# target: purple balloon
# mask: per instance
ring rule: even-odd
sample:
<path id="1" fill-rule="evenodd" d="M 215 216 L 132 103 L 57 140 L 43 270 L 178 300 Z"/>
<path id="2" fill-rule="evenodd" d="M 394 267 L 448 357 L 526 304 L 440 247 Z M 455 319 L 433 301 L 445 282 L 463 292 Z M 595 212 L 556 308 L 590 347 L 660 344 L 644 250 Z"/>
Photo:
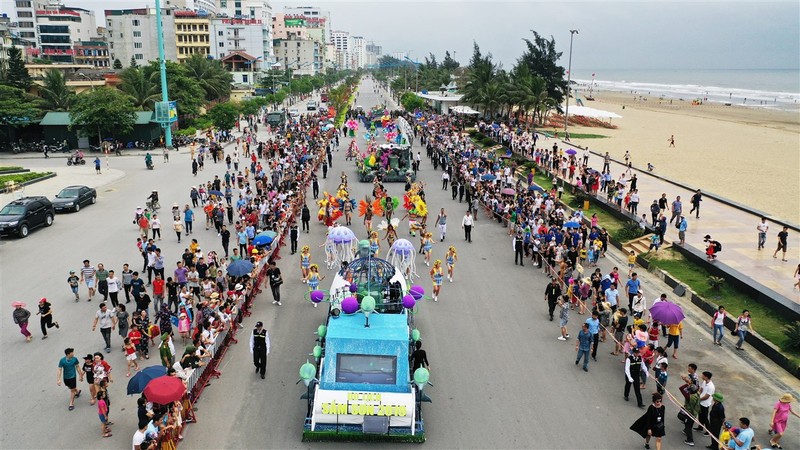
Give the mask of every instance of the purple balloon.
<path id="1" fill-rule="evenodd" d="M 348 297 L 343 300 L 341 304 L 342 310 L 345 314 L 352 314 L 358 311 L 359 307 L 358 300 L 354 297 Z"/>
<path id="2" fill-rule="evenodd" d="M 416 300 L 420 300 L 424 295 L 425 291 L 423 287 L 419 285 L 412 285 L 409 291 L 410 295 Z"/>
<path id="3" fill-rule="evenodd" d="M 324 298 L 324 292 L 319 290 L 315 290 L 310 293 L 310 298 L 312 302 L 316 303 L 320 303 Z"/>
<path id="4" fill-rule="evenodd" d="M 356 283 L 351 283 L 349 287 L 349 291 L 352 293 L 356 293 L 358 289 L 358 287 Z"/>
<path id="5" fill-rule="evenodd" d="M 414 297 L 411 295 L 409 295 L 408 294 L 403 297 L 402 302 L 403 306 L 408 309 L 413 309 L 415 305 L 416 301 Z"/>

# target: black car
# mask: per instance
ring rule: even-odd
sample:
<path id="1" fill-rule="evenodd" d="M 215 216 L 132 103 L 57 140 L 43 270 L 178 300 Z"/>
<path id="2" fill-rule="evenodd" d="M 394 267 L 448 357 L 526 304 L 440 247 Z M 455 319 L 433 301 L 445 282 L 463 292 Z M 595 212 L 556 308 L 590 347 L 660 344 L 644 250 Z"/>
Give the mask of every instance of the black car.
<path id="1" fill-rule="evenodd" d="M 54 219 L 55 211 L 50 200 L 42 196 L 26 197 L 11 202 L 0 210 L 0 235 L 10 235 L 15 234 L 22 238 L 27 237 L 30 230 L 43 226 L 52 226 Z"/>
<path id="2" fill-rule="evenodd" d="M 52 201 L 54 207 L 56 212 L 61 212 L 70 210 L 77 212 L 84 206 L 96 203 L 97 196 L 96 189 L 81 185 L 69 186 L 61 190 Z"/>

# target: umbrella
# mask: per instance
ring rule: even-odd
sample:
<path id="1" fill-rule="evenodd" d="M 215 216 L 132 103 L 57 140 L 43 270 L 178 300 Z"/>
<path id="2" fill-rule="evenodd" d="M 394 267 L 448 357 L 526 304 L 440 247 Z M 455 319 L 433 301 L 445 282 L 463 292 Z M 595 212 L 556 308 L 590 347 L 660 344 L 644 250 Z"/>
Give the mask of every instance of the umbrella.
<path id="1" fill-rule="evenodd" d="M 516 191 L 512 188 L 505 188 L 501 190 L 501 194 L 506 195 L 515 195 Z"/>
<path id="2" fill-rule="evenodd" d="M 271 244 L 273 242 L 274 238 L 270 236 L 262 235 L 257 235 L 253 240 L 253 245 L 258 246 L 263 246 Z"/>
<path id="3" fill-rule="evenodd" d="M 496 179 L 497 178 L 495 175 L 491 174 L 486 174 L 481 176 L 481 180 L 486 181 L 492 181 Z"/>
<path id="4" fill-rule="evenodd" d="M 544 189 L 537 185 L 530 185 L 528 188 L 529 191 L 533 191 L 542 192 L 544 191 Z"/>
<path id="5" fill-rule="evenodd" d="M 564 152 L 570 155 L 574 155 L 577 154 L 577 151 L 573 149 L 569 149 Z"/>
<path id="6" fill-rule="evenodd" d="M 679 324 L 685 317 L 680 306 L 674 303 L 668 302 L 657 302 L 651 306 L 650 311 L 651 316 L 654 320 L 658 320 L 660 323 L 668 325 L 675 324 Z"/>
<path id="7" fill-rule="evenodd" d="M 250 273 L 253 269 L 253 265 L 250 261 L 244 260 L 236 260 L 228 266 L 227 270 L 227 274 L 231 276 L 238 277 L 243 276 Z"/>
<path id="8" fill-rule="evenodd" d="M 580 228 L 580 223 L 573 221 L 571 221 L 564 224 L 564 227 L 569 228 Z"/>
<path id="9" fill-rule="evenodd" d="M 221 197 L 225 195 L 220 191 L 216 190 L 210 190 L 208 191 L 209 195 L 214 195 L 219 196 Z"/>
<path id="10" fill-rule="evenodd" d="M 162 365 L 153 365 L 155 366 L 150 366 L 143 369 L 134 375 L 129 381 L 127 387 L 127 394 L 130 395 L 141 393 L 145 389 L 149 382 L 156 378 L 158 378 L 166 375 L 167 368 Z"/>
<path id="11" fill-rule="evenodd" d="M 164 405 L 181 399 L 186 393 L 186 388 L 179 377 L 163 376 L 154 379 L 149 382 L 143 391 L 143 393 L 148 400 L 154 403 Z"/>

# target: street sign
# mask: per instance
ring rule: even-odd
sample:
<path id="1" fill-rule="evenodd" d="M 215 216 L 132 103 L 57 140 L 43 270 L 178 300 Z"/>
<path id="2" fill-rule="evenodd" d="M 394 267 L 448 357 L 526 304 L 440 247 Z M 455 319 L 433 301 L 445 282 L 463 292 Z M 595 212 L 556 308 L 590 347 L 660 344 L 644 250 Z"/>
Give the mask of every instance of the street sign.
<path id="1" fill-rule="evenodd" d="M 178 118 L 177 113 L 177 101 L 171 101 L 167 102 L 155 102 L 155 117 L 154 122 L 165 124 L 169 124 L 177 121 Z"/>

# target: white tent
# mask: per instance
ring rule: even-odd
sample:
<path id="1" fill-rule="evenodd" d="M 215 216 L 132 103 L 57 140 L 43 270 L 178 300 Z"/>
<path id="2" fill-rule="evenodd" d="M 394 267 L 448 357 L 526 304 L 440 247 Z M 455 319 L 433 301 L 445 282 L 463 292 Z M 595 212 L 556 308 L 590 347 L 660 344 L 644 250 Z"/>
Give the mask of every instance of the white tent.
<path id="1" fill-rule="evenodd" d="M 463 105 L 457 105 L 459 106 L 454 106 L 450 108 L 450 112 L 460 114 L 475 115 L 480 114 L 480 112 L 475 110 L 469 106 Z"/>
<path id="2" fill-rule="evenodd" d="M 583 106 L 570 106 L 569 111 L 570 116 L 581 116 L 593 118 L 605 119 L 609 119 L 622 118 L 622 116 L 612 112 L 597 109 Z"/>

